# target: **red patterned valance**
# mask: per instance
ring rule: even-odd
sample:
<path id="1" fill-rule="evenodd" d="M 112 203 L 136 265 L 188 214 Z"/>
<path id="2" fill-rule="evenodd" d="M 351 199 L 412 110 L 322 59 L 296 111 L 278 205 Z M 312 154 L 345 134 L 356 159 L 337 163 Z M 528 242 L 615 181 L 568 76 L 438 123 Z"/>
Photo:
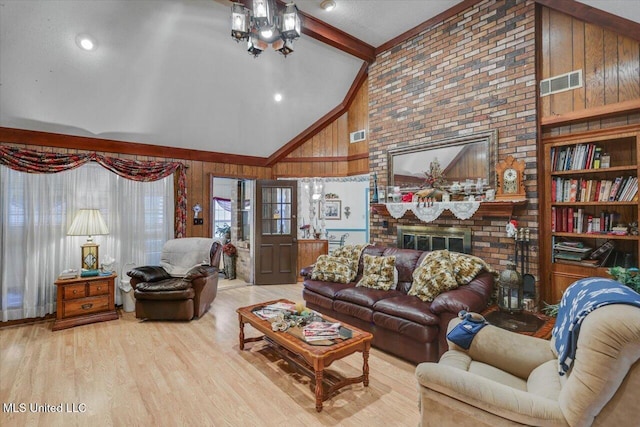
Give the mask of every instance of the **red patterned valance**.
<path id="1" fill-rule="evenodd" d="M 137 181 L 153 181 L 165 178 L 175 173 L 177 178 L 175 205 L 175 238 L 186 237 L 187 199 L 185 166 L 178 162 L 162 162 L 129 160 L 99 155 L 94 152 L 69 154 L 40 152 L 29 150 L 24 150 L 14 147 L 0 146 L 0 164 L 5 165 L 14 170 L 30 173 L 55 173 L 76 168 L 90 161 L 95 161 L 107 169 L 125 178 Z"/>

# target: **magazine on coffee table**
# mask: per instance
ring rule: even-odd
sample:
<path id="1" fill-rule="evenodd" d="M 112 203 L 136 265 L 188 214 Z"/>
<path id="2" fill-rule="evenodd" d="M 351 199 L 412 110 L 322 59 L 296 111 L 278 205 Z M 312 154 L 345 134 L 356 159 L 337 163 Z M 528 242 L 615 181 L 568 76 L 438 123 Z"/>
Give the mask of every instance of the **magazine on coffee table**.
<path id="1" fill-rule="evenodd" d="M 270 304 L 253 310 L 253 313 L 262 319 L 267 320 L 272 319 L 280 315 L 285 315 L 289 314 L 296 313 L 296 309 L 295 304 L 284 303 L 279 301 L 278 303 Z"/>

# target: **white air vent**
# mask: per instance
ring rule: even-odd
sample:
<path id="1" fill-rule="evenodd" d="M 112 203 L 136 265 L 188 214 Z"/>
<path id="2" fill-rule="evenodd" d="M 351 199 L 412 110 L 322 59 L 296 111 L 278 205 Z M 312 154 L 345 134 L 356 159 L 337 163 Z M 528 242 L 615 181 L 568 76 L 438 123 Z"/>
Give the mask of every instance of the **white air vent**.
<path id="1" fill-rule="evenodd" d="M 544 96 L 582 87 L 582 70 L 578 70 L 540 81 L 540 95 Z"/>
<path id="2" fill-rule="evenodd" d="M 358 142 L 363 141 L 366 139 L 366 132 L 365 129 L 353 132 L 350 133 L 350 143 L 354 143 Z"/>

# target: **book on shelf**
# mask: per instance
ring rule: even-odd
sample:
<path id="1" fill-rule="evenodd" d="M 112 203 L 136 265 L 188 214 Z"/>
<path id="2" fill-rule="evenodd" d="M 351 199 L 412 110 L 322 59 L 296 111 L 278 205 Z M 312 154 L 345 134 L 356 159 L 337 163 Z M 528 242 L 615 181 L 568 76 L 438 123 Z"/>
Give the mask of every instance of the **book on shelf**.
<path id="1" fill-rule="evenodd" d="M 576 265 L 587 267 L 602 267 L 606 262 L 609 256 L 613 250 L 610 250 L 605 256 L 603 260 L 598 259 L 594 260 L 588 259 L 582 259 L 578 260 L 572 259 L 564 259 L 556 257 L 555 262 L 563 264 Z"/>
<path id="2" fill-rule="evenodd" d="M 556 257 L 555 262 L 558 263 L 563 264 L 576 265 L 590 267 L 594 267 L 594 268 L 599 266 L 599 261 L 597 260 L 582 259 L 582 260 L 563 259 L 559 258 Z"/>
<path id="3" fill-rule="evenodd" d="M 621 184 L 620 188 L 616 197 L 617 202 L 618 201 L 627 201 L 626 198 L 634 182 L 637 178 L 629 176 L 625 178 L 625 179 Z"/>
<path id="4" fill-rule="evenodd" d="M 567 212 L 567 216 L 566 223 L 567 227 L 566 231 L 570 233 L 574 233 L 574 208 L 570 207 Z"/>
<path id="5" fill-rule="evenodd" d="M 568 252 L 558 251 L 554 251 L 554 258 L 556 259 L 571 260 L 582 260 L 587 258 L 589 253 L 585 254 Z"/>
<path id="6" fill-rule="evenodd" d="M 611 201 L 615 201 L 616 199 L 616 195 L 618 191 L 623 178 L 624 177 L 616 177 L 611 187 L 608 200 Z"/>
<path id="7" fill-rule="evenodd" d="M 581 249 L 585 247 L 585 246 L 584 242 L 580 241 L 562 241 L 555 244 L 558 246 L 569 248 Z"/>
<path id="8" fill-rule="evenodd" d="M 593 169 L 598 169 L 600 168 L 600 164 L 602 152 L 602 148 L 600 147 L 596 147 L 595 149 L 593 163 Z"/>
<path id="9" fill-rule="evenodd" d="M 586 201 L 587 193 L 587 180 L 581 179 L 579 183 L 579 189 L 580 191 L 578 200 L 582 202 Z"/>
<path id="10" fill-rule="evenodd" d="M 590 256 L 591 259 L 597 259 L 607 252 L 614 248 L 614 243 L 610 240 L 608 240 L 605 242 L 593 251 Z"/>
<path id="11" fill-rule="evenodd" d="M 610 234 L 617 235 L 628 235 L 629 231 L 627 226 L 623 226 L 619 225 L 617 226 L 611 227 Z"/>
<path id="12" fill-rule="evenodd" d="M 576 202 L 577 198 L 578 186 L 578 180 L 576 179 L 572 179 L 570 180 L 569 189 L 569 202 Z"/>
<path id="13" fill-rule="evenodd" d="M 592 267 L 600 267 L 605 265 L 611 256 L 615 249 L 614 244 L 611 240 L 607 241 L 594 250 L 592 248 L 585 246 L 583 242 L 560 242 L 554 246 L 554 262 Z"/>
<path id="14" fill-rule="evenodd" d="M 590 192 L 590 201 L 598 201 L 597 198 L 599 193 L 600 187 L 600 181 L 594 180 L 592 180 L 592 184 L 593 184 L 592 188 Z"/>
<path id="15" fill-rule="evenodd" d="M 594 248 L 587 246 L 582 242 L 560 242 L 553 245 L 554 250 L 565 252 L 575 253 L 580 254 L 590 253 Z"/>
<path id="16" fill-rule="evenodd" d="M 608 196 L 611 188 L 611 181 L 609 180 L 601 180 L 598 198 L 597 201 L 604 201 L 608 200 Z"/>
<path id="17" fill-rule="evenodd" d="M 632 177 L 629 181 L 626 187 L 623 191 L 619 200 L 622 201 L 635 201 L 638 190 L 638 177 Z"/>

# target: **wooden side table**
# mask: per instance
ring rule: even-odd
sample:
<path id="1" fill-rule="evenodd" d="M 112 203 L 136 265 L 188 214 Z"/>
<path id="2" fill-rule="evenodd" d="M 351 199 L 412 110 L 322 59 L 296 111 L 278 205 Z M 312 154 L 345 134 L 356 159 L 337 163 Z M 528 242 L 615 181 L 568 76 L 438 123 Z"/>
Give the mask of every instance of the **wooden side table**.
<path id="1" fill-rule="evenodd" d="M 118 314 L 115 307 L 115 279 L 118 275 L 113 273 L 109 276 L 79 277 L 74 279 L 58 280 L 54 283 L 57 287 L 57 308 L 56 319 L 53 325 L 53 331 L 74 327 L 80 325 L 97 322 L 118 319 Z"/>
<path id="2" fill-rule="evenodd" d="M 495 326 L 518 333 L 544 339 L 549 339 L 556 319 L 540 313 L 529 312 L 525 311 L 517 314 L 512 314 L 501 311 L 497 305 L 494 305 L 485 310 L 482 314 L 489 323 Z"/>

